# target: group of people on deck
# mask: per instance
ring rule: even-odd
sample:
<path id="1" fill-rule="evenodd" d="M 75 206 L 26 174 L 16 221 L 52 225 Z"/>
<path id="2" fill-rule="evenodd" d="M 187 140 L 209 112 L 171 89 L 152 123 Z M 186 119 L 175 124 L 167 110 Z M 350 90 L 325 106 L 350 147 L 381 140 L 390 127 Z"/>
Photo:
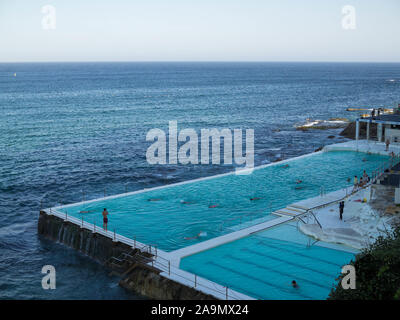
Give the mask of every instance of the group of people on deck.
<path id="1" fill-rule="evenodd" d="M 359 188 L 361 188 L 363 187 L 370 182 L 370 178 L 366 172 L 364 169 L 363 174 L 360 178 L 360 180 L 358 180 L 357 174 L 354 178 L 354 186 L 353 191 L 355 191 Z"/>

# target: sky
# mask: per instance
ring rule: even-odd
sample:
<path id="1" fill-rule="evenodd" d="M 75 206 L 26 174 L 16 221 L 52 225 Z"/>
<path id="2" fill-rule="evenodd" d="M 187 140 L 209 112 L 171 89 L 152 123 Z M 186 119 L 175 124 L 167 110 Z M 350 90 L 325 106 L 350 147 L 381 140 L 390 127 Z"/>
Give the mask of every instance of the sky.
<path id="1" fill-rule="evenodd" d="M 340 61 L 375 62 L 400 62 L 400 0 L 394 0 L 111 0 L 0 0 L 0 62 L 45 61 Z M 342 12 L 343 7 L 349 5 L 354 8 L 354 16 L 350 17 Z M 55 9 L 55 15 L 49 16 L 49 6 Z M 346 28 L 342 27 L 345 18 Z"/>

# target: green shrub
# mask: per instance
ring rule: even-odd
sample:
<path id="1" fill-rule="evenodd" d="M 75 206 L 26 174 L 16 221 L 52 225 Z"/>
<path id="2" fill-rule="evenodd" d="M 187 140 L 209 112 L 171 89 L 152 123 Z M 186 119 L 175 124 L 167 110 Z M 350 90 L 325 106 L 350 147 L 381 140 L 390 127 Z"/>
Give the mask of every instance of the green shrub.
<path id="1" fill-rule="evenodd" d="M 371 245 L 358 254 L 355 259 L 349 263 L 355 267 L 356 277 L 356 289 L 343 289 L 341 285 L 341 281 L 345 275 L 341 275 L 338 279 L 338 284 L 330 293 L 328 299 L 331 300 L 387 300 L 400 299 L 400 226 L 396 226 L 393 232 L 388 232 L 385 237 L 381 236 Z"/>

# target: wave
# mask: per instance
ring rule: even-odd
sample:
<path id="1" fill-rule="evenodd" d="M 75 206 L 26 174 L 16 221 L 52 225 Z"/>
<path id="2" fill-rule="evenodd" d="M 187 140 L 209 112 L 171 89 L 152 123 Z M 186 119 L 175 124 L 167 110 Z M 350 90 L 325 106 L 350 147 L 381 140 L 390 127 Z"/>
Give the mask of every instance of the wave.
<path id="1" fill-rule="evenodd" d="M 306 119 L 306 122 L 302 124 L 296 125 L 294 127 L 298 130 L 319 129 L 331 129 L 342 128 L 347 126 L 349 122 L 349 120 L 344 118 L 332 118 L 328 120 L 320 120 Z"/>

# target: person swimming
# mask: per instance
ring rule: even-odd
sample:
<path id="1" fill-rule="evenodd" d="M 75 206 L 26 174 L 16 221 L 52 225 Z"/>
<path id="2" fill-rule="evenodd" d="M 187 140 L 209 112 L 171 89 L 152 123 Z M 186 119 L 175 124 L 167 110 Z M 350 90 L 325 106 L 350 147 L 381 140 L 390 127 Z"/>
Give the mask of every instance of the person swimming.
<path id="1" fill-rule="evenodd" d="M 289 164 L 286 164 L 281 167 L 283 168 L 289 168 Z"/>
<path id="2" fill-rule="evenodd" d="M 154 198 L 150 198 L 152 199 L 148 199 L 147 201 L 152 201 L 150 202 L 159 201 L 162 199 Z"/>
<path id="3" fill-rule="evenodd" d="M 207 232 L 204 232 L 200 231 L 196 236 L 190 237 L 184 237 L 184 240 L 192 240 L 197 239 L 201 237 L 205 237 L 207 236 Z"/>
<path id="4" fill-rule="evenodd" d="M 258 200 L 262 199 L 258 197 L 254 197 L 249 199 L 251 200 L 250 201 Z"/>
<path id="5" fill-rule="evenodd" d="M 80 211 L 78 212 L 82 214 L 85 213 L 90 213 L 96 211 L 94 210 L 85 210 L 87 211 L 83 210 L 85 211 Z"/>
<path id="6" fill-rule="evenodd" d="M 303 182 L 302 180 L 298 179 L 297 181 L 296 179 L 296 184 L 299 184 Z"/>
<path id="7" fill-rule="evenodd" d="M 194 204 L 194 202 L 192 201 L 183 201 L 182 199 L 181 204 Z"/>
<path id="8" fill-rule="evenodd" d="M 214 204 L 216 205 L 209 205 L 208 208 L 215 208 L 219 206 L 219 204 Z"/>
<path id="9" fill-rule="evenodd" d="M 295 288 L 299 288 L 299 286 L 295 280 L 294 279 L 291 283 L 292 287 Z"/>

